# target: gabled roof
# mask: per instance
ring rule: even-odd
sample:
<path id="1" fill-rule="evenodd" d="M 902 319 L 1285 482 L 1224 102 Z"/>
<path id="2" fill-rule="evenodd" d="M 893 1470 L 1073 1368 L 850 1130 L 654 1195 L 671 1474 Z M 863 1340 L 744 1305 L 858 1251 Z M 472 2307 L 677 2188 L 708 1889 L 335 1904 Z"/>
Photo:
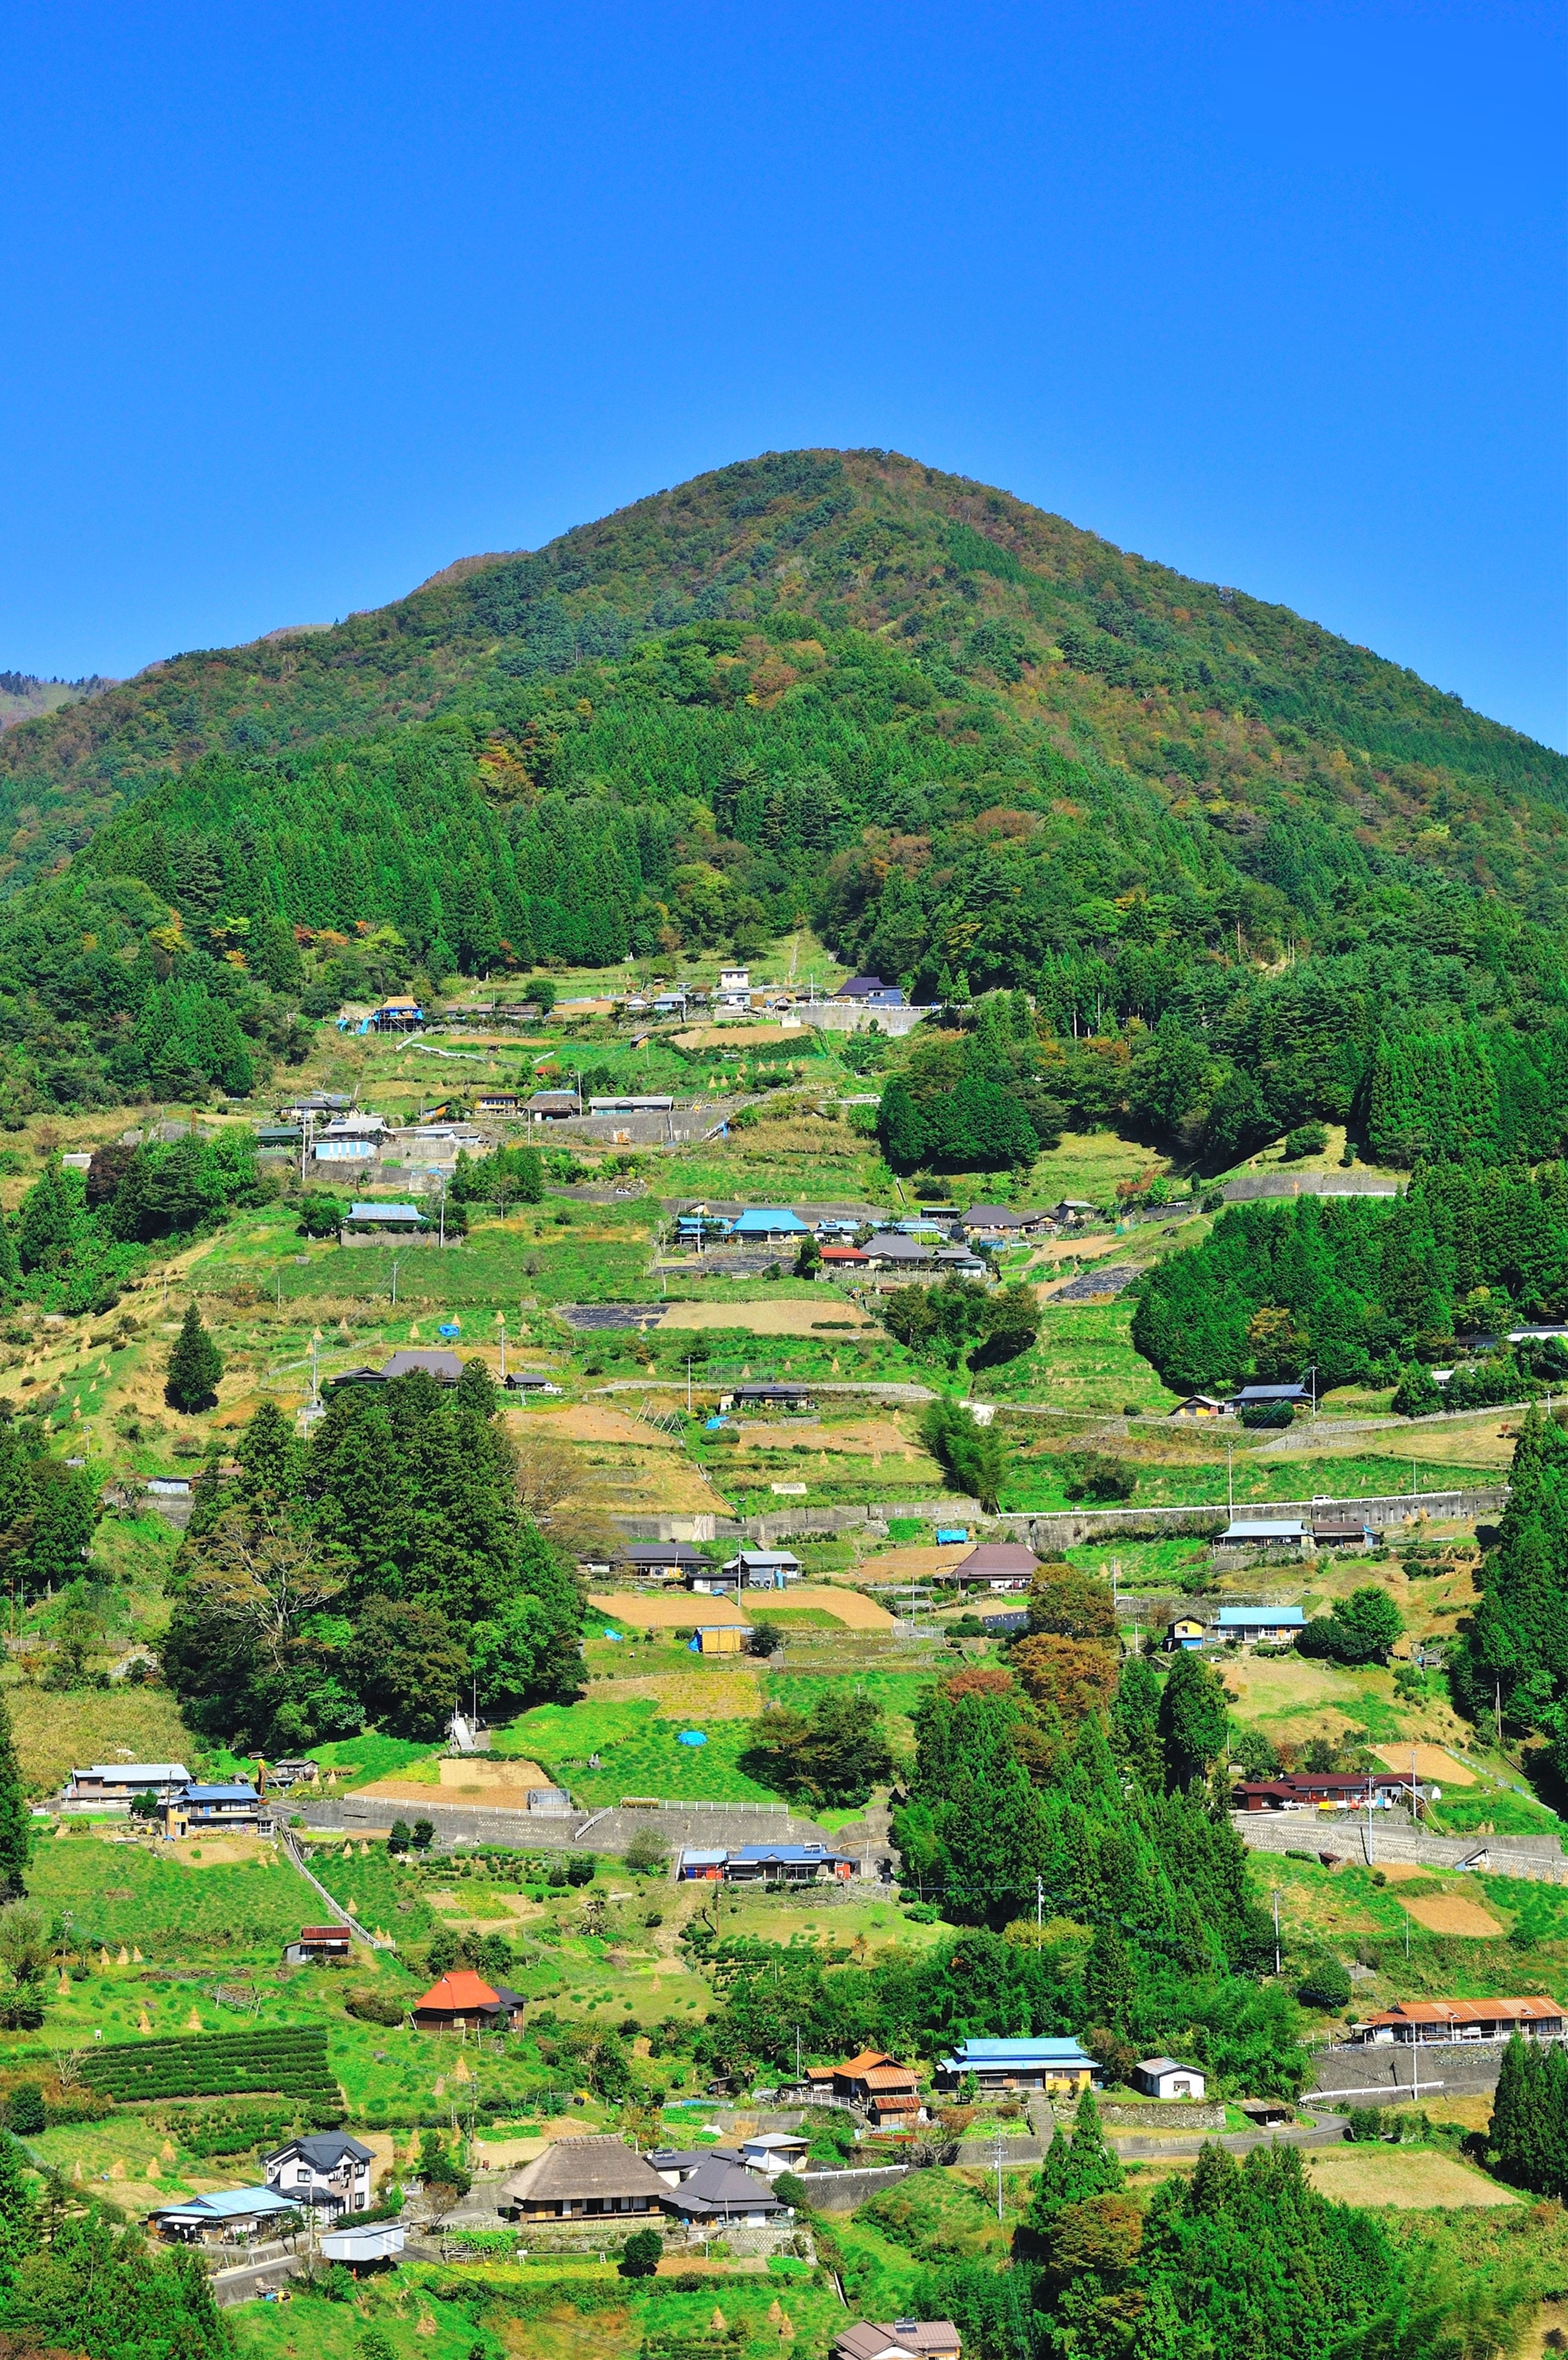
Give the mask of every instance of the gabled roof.
<path id="1" fill-rule="evenodd" d="M 295 2210 L 294 2202 L 274 2188 L 252 2186 L 196 2195 L 180 2203 L 158 2209 L 155 2218 L 191 2218 L 220 2221 Z"/>
<path id="2" fill-rule="evenodd" d="M 953 2058 L 942 2061 L 963 2070 L 1040 2063 L 1088 2067 L 1094 2062 L 1076 2039 L 1069 2038 L 969 2038 L 956 2048 Z"/>
<path id="3" fill-rule="evenodd" d="M 787 2208 L 765 2180 L 715 2151 L 710 2151 L 695 2170 L 674 2189 L 660 2181 L 663 2202 L 672 2209 L 702 2215 L 721 2214 L 730 2212 L 764 2210 L 777 2212 Z"/>
<path id="4" fill-rule="evenodd" d="M 441 1977 L 414 2004 L 416 2011 L 444 2011 L 463 2012 L 499 2005 L 499 1996 L 493 1987 L 470 1970 L 455 1969 Z"/>
<path id="5" fill-rule="evenodd" d="M 450 1350 L 403 1348 L 393 1352 L 382 1367 L 381 1375 L 388 1381 L 418 1371 L 429 1373 L 439 1382 L 457 1382 L 462 1375 L 463 1363 L 458 1354 Z"/>
<path id="6" fill-rule="evenodd" d="M 843 2360 L 883 2360 L 884 2355 L 909 2355 L 910 2360 L 924 2360 L 927 2354 L 957 2352 L 960 2348 L 960 2331 L 952 2322 L 900 2322 L 890 2323 L 859 2322 L 843 2331 L 835 2340 L 834 2352 Z"/>
<path id="7" fill-rule="evenodd" d="M 260 1798 L 255 1787 L 245 1783 L 204 1785 L 192 1783 L 187 1786 L 178 1799 L 183 1803 L 224 1801 L 258 1803 Z"/>
<path id="8" fill-rule="evenodd" d="M 1266 1519 L 1235 1518 L 1218 1538 L 1222 1542 L 1228 1539 L 1247 1539 L 1267 1541 L 1276 1539 L 1300 1539 L 1307 1529 L 1300 1519 L 1287 1521 Z"/>
<path id="9" fill-rule="evenodd" d="M 91 1778 L 120 1784 L 189 1782 L 190 1774 L 185 1765 L 179 1763 L 143 1763 L 139 1764 L 96 1764 L 74 1770 L 73 1778 Z"/>
<path id="10" fill-rule="evenodd" d="M 354 1222 L 417 1222 L 424 1218 L 420 1208 L 412 1203 L 375 1201 L 351 1203 L 346 1218 Z"/>
<path id="11" fill-rule="evenodd" d="M 604 2135 L 556 2140 L 505 2185 L 503 2194 L 513 2203 L 632 2196 L 665 2198 L 671 2192 L 648 2162 L 614 2136 Z"/>
<path id="12" fill-rule="evenodd" d="M 1136 2070 L 1141 2072 L 1152 2074 L 1161 2074 L 1171 2071 L 1187 2071 L 1197 2072 L 1199 2069 L 1189 2067 L 1171 2058 L 1163 2056 L 1138 2060 Z"/>
<path id="13" fill-rule="evenodd" d="M 1031 1549 L 1021 1544 L 995 1543 L 979 1545 L 969 1552 L 952 1570 L 964 1578 L 975 1579 L 1025 1576 L 1032 1578 L 1039 1562 Z"/>
<path id="14" fill-rule="evenodd" d="M 1370 2025 L 1397 2024 L 1446 2025 L 1482 2022 L 1560 2020 L 1564 2013 L 1563 2005 L 1545 1994 L 1524 1998 L 1486 1998 L 1442 2002 L 1406 2001 L 1365 2020 Z"/>
<path id="15" fill-rule="evenodd" d="M 265 2158 L 268 2168 L 296 2156 L 318 2170 L 331 2171 L 345 2160 L 359 2163 L 374 2161 L 374 2151 L 344 2133 L 318 2133 L 292 2139 Z"/>
<path id="16" fill-rule="evenodd" d="M 1240 1607 L 1219 1608 L 1216 1614 L 1216 1625 L 1222 1629 L 1259 1625 L 1301 1627 L 1305 1622 L 1304 1610 L 1299 1605 L 1284 1606 Z M 1271 1526 L 1259 1528 L 1271 1531 L 1279 1528 Z"/>

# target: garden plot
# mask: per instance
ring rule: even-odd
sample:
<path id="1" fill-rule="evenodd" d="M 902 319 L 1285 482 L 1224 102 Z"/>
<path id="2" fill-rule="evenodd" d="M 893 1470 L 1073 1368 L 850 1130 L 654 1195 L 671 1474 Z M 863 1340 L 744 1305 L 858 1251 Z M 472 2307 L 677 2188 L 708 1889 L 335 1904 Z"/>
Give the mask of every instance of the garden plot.
<path id="1" fill-rule="evenodd" d="M 1445 1786 L 1475 1786 L 1478 1782 L 1475 1772 L 1445 1750 L 1431 1743 L 1418 1743 L 1412 1745 L 1373 1747 L 1375 1756 L 1391 1770 L 1409 1775 L 1413 1765 L 1418 1780 L 1435 1781 Z"/>

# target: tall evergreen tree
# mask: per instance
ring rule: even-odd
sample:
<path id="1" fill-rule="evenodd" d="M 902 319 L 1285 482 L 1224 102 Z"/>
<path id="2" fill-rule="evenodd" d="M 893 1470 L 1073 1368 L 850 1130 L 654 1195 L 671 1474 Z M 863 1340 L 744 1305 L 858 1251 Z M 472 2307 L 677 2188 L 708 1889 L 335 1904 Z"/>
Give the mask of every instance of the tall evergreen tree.
<path id="1" fill-rule="evenodd" d="M 0 1697 L 0 1898 L 12 1898 L 23 1894 L 29 1854 L 30 1820 L 8 1712 L 4 1699 Z"/>
<path id="2" fill-rule="evenodd" d="M 1205 1777 L 1225 1749 L 1226 1739 L 1226 1700 L 1222 1682 L 1196 1654 L 1181 1653 L 1175 1656 L 1160 1698 L 1158 1729 L 1164 1752 L 1167 1785 L 1173 1791 L 1182 1791 Z"/>
<path id="3" fill-rule="evenodd" d="M 210 1405 L 223 1373 L 223 1361 L 217 1347 L 205 1328 L 196 1304 L 189 1305 L 169 1359 L 165 1389 L 166 1398 L 173 1408 L 190 1414 Z"/>

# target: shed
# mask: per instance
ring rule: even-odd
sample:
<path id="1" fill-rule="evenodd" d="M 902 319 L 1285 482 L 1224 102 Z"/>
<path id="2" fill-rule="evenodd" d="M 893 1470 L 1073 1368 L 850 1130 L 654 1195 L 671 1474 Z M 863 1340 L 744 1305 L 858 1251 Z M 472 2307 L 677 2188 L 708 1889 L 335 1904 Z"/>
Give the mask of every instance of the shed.
<path id="1" fill-rule="evenodd" d="M 1138 2061 L 1134 2070 L 1136 2086 L 1147 2095 L 1161 2100 L 1181 2099 L 1201 2100 L 1205 2096 L 1206 2081 L 1202 2072 L 1168 2057 L 1157 2057 Z"/>
<path id="2" fill-rule="evenodd" d="M 270 2187 L 248 2186 L 194 2196 L 178 2204 L 158 2208 L 148 2215 L 149 2223 L 169 2242 L 244 2244 L 258 2233 L 273 2234 L 299 2224 L 297 2204 Z"/>
<path id="3" fill-rule="evenodd" d="M 326 1926 L 302 1928 L 297 1940 L 288 1945 L 284 1954 L 288 1963 L 303 1963 L 317 1961 L 348 1961 L 351 1955 L 352 1936 L 350 1928 L 344 1923 Z"/>
<path id="4" fill-rule="evenodd" d="M 1168 1414 L 1171 1419 L 1189 1420 L 1227 1417 L 1235 1415 L 1235 1405 L 1231 1401 L 1201 1393 L 1192 1393 L 1181 1398 Z"/>
<path id="5" fill-rule="evenodd" d="M 1319 1546 L 1366 1547 L 1372 1538 L 1370 1529 L 1361 1518 L 1351 1516 L 1328 1516 L 1312 1520 L 1312 1532 L 1314 1544 Z"/>
<path id="6" fill-rule="evenodd" d="M 722 1881 L 728 1856 L 726 1849 L 685 1848 L 680 1855 L 679 1881 Z"/>
<path id="7" fill-rule="evenodd" d="M 403 2252 L 406 2234 L 401 2223 L 387 2222 L 374 2224 L 334 2229 L 324 2234 L 320 2240 L 320 2250 L 324 2260 L 356 2267 L 396 2258 Z"/>
<path id="8" fill-rule="evenodd" d="M 742 1624 L 722 1624 L 698 1627 L 687 1650 L 704 1655 L 744 1652 L 749 1633 L 749 1626 Z"/>

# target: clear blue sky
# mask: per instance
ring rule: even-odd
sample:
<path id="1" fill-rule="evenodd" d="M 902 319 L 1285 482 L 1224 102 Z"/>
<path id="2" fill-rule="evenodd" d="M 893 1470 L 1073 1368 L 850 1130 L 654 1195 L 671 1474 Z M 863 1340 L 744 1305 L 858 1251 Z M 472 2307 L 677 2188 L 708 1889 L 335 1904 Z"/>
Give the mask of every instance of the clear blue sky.
<path id="1" fill-rule="evenodd" d="M 1564 746 L 1564 38 L 1558 6 L 1120 5 L 702 6 L 369 5 L 2 5 L 0 669 L 126 673 L 157 656 L 386 602 L 461 553 L 522 546 L 710 466 L 772 446 L 880 444 L 998 484 L 1149 556 L 1291 605 L 1555 745 Z"/>

